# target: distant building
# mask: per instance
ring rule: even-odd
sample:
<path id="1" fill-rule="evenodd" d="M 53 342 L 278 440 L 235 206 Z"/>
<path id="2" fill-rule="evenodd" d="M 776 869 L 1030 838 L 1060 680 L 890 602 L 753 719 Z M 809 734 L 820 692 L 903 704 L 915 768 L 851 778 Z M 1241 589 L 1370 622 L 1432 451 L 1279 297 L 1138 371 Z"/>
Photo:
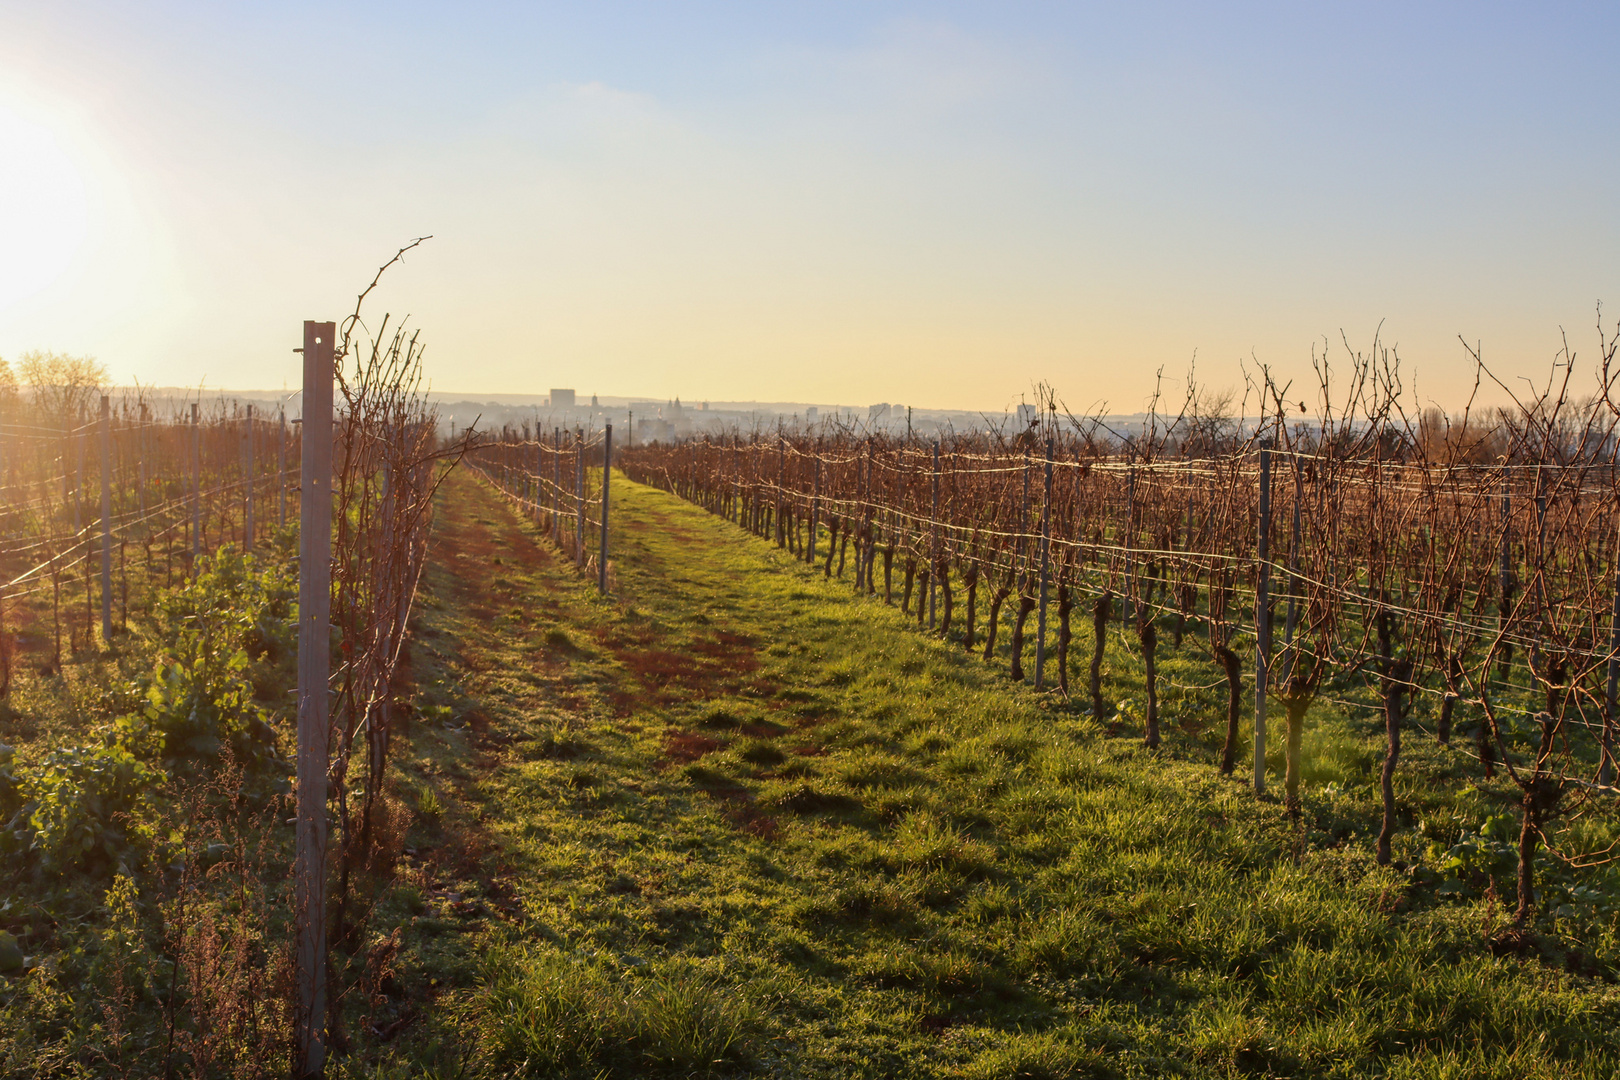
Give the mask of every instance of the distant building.
<path id="1" fill-rule="evenodd" d="M 1019 425 L 1026 428 L 1035 424 L 1039 416 L 1039 410 L 1038 406 L 1026 404 L 1020 404 L 1016 411 L 1017 421 Z"/>
<path id="2" fill-rule="evenodd" d="M 879 403 L 869 406 L 869 422 L 875 422 L 884 418 L 888 415 L 891 407 L 889 403 Z"/>
<path id="3" fill-rule="evenodd" d="M 571 389 L 551 389 L 550 394 L 550 405 L 554 408 L 570 408 L 575 406 L 575 391 Z"/>
<path id="4" fill-rule="evenodd" d="M 591 408 L 595 409 L 599 408 L 598 397 L 594 393 L 591 398 Z"/>
<path id="5" fill-rule="evenodd" d="M 814 406 L 809 406 L 806 410 L 805 414 L 806 422 L 813 425 L 818 419 L 818 408 Z"/>
<path id="6" fill-rule="evenodd" d="M 674 426 L 666 420 L 642 418 L 636 421 L 636 436 L 642 443 L 657 441 L 668 441 L 674 438 L 675 432 Z"/>

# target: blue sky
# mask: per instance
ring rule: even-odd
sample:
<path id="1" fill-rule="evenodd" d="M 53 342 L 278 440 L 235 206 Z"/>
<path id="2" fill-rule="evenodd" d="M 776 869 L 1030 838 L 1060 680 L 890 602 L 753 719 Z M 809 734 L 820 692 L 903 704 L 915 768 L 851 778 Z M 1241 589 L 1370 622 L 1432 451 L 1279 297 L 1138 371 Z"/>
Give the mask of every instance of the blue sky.
<path id="1" fill-rule="evenodd" d="M 435 387 L 487 394 L 572 385 L 590 393 L 998 408 L 1047 379 L 1075 406 L 1141 407 L 1159 370 L 1233 386 L 1257 360 L 1303 382 L 1322 337 L 1366 346 L 1380 322 L 1427 398 L 1454 405 L 1472 383 L 1459 333 L 1508 375 L 1543 373 L 1567 328 L 1584 361 L 1592 356 L 1594 303 L 1608 297 L 1620 314 L 1620 173 L 1611 118 L 1620 80 L 1608 51 L 1620 16 L 1604 7 L 816 3 L 515 5 L 0 5 L 0 165 L 27 166 L 44 139 L 62 159 L 30 187 L 64 192 L 59 225 L 32 224 L 34 249 L 72 250 L 71 266 L 36 256 L 40 280 L 0 278 L 0 356 L 39 346 L 98 354 L 123 380 L 270 387 L 296 377 L 290 350 L 301 318 L 335 316 L 393 248 L 423 232 L 436 236 L 388 279 L 380 304 L 424 327 Z"/>

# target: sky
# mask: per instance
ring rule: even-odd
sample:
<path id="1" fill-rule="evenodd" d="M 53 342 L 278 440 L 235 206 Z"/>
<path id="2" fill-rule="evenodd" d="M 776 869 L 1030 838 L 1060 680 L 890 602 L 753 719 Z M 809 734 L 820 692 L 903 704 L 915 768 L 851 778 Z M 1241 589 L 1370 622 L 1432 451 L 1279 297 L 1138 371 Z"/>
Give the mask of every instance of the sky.
<path id="1" fill-rule="evenodd" d="M 1315 387 L 1311 353 L 1393 344 L 1418 398 L 1455 409 L 1475 384 L 1466 339 L 1511 387 L 1546 375 L 1566 333 L 1583 373 L 1597 358 L 1596 304 L 1620 314 L 1620 70 L 1611 57 L 1620 11 L 1615 5 L 908 3 L 887 2 L 467 4 L 0 3 L 0 358 L 39 348 L 97 356 L 118 382 L 268 390 L 297 384 L 301 320 L 341 318 L 379 265 L 415 236 L 433 236 L 388 273 L 366 310 L 422 328 L 433 389 L 471 394 L 542 393 L 556 385 L 606 395 L 1002 409 L 1049 382 L 1071 408 L 1142 409 L 1161 372 L 1174 397 L 1189 373 L 1218 390 L 1265 365 L 1296 389 Z"/>

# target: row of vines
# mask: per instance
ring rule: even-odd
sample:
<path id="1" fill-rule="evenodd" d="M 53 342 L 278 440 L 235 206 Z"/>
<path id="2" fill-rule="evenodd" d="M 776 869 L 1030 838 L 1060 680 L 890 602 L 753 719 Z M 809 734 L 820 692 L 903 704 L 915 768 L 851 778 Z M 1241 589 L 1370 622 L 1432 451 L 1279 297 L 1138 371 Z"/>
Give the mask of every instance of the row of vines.
<path id="1" fill-rule="evenodd" d="M 87 1068 L 125 1075 L 319 1075 L 326 1050 L 361 1038 L 398 933 L 374 924 L 374 906 L 393 878 L 407 812 L 393 778 L 391 743 L 410 721 L 409 687 L 401 682 L 412 609 L 428 553 L 434 491 L 459 450 L 443 446 L 420 383 L 423 346 L 414 332 L 362 323 L 358 306 L 332 340 L 330 625 L 324 806 L 299 806 L 292 787 L 298 749 L 300 459 L 307 456 L 298 394 L 269 416 L 239 402 L 169 405 L 137 393 L 105 393 L 95 364 L 58 365 L 76 384 L 26 382 L 0 403 L 0 599 L 4 649 L 0 749 L 0 975 L 15 975 L 0 998 L 0 1071 L 46 1075 Z M 324 900 L 320 920 L 296 903 L 293 815 L 330 820 L 334 842 L 320 861 Z M 308 1016 L 307 968 L 293 953 L 302 928 L 322 925 L 320 1008 Z"/>
<path id="2" fill-rule="evenodd" d="M 609 591 L 604 533 L 607 505 L 603 485 L 612 474 L 602 464 L 612 460 L 612 426 L 599 431 L 553 429 L 549 434 L 521 424 L 490 432 L 464 434 L 464 464 L 502 492 L 508 500 L 557 544 L 583 574 L 598 579 L 604 592 Z"/>
<path id="3" fill-rule="evenodd" d="M 1533 865 L 1555 822 L 1612 810 L 1617 676 L 1620 672 L 1620 402 L 1610 396 L 1613 343 L 1607 340 L 1594 391 L 1577 401 L 1566 362 L 1545 392 L 1506 408 L 1468 409 L 1453 417 L 1416 407 L 1389 350 L 1352 354 L 1347 388 L 1334 385 L 1324 356 L 1315 415 L 1263 372 L 1253 385 L 1259 420 L 1209 408 L 1209 394 L 1191 386 L 1184 409 L 1125 430 L 1063 411 L 1051 395 L 1025 430 L 948 432 L 927 440 L 826 427 L 818 434 L 757 431 L 633 449 L 621 458 L 627 475 L 692 500 L 764 538 L 868 596 L 897 604 L 923 627 L 1068 698 L 1109 719 L 1104 649 L 1112 632 L 1142 661 L 1146 702 L 1139 721 L 1148 747 L 1161 745 L 1159 662 L 1167 648 L 1200 656 L 1227 690 L 1222 772 L 1235 771 L 1250 713 L 1256 789 L 1265 792 L 1268 709 L 1282 713 L 1285 805 L 1299 815 L 1302 737 L 1312 705 L 1325 698 L 1377 711 L 1385 733 L 1377 859 L 1388 863 L 1398 819 L 1394 782 L 1405 735 L 1418 726 L 1518 792 L 1518 924 L 1534 914 Z M 1072 657 L 1074 620 L 1091 623 L 1089 657 Z M 1556 852 L 1581 865 L 1607 860 L 1610 851 Z"/>
<path id="4" fill-rule="evenodd" d="M 127 627 L 132 599 L 139 605 L 149 583 L 170 587 L 190 574 L 194 561 L 230 542 L 249 552 L 286 527 L 295 480 L 286 469 L 299 452 L 298 429 L 280 410 L 272 419 L 254 416 L 253 406 L 225 400 L 170 408 L 166 415 L 137 392 L 110 396 L 89 385 L 79 388 L 73 410 L 65 417 L 39 394 L 18 395 L 0 407 L 0 612 L 48 609 L 44 641 L 25 636 L 21 643 L 29 652 L 44 652 L 43 670 L 57 670 L 68 657 L 107 642 L 105 624 L 97 638 L 98 612 L 110 607 L 117 631 Z M 0 658 L 0 693 L 8 689 L 18 638 L 8 631 Z M 101 580 L 104 557 L 113 580 Z"/>

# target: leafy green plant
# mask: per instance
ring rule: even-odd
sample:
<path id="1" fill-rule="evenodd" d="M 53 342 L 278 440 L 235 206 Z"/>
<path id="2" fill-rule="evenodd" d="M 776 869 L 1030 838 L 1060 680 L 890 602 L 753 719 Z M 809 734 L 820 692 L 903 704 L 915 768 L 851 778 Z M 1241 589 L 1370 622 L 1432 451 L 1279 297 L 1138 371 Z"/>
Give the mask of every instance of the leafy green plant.
<path id="1" fill-rule="evenodd" d="M 13 827 L 12 819 L 22 807 L 24 801 L 20 781 L 16 774 L 14 749 L 10 745 L 0 744 L 0 851 L 5 850 L 6 838 Z"/>
<path id="2" fill-rule="evenodd" d="M 163 629 L 163 655 L 153 667 L 140 709 L 120 721 L 118 738 L 141 752 L 169 763 L 215 758 L 227 744 L 238 761 L 251 766 L 266 766 L 278 760 L 270 712 L 259 703 L 259 692 L 278 662 L 293 654 L 296 643 L 293 581 L 280 565 L 261 568 L 254 558 L 228 545 L 206 561 L 189 587 L 168 592 L 156 604 L 157 621 Z"/>
<path id="3" fill-rule="evenodd" d="M 51 751 L 36 767 L 22 769 L 21 788 L 25 799 L 14 840 L 49 869 L 94 868 L 113 865 L 132 843 L 150 835 L 150 811 L 155 789 L 165 780 L 164 774 L 136 758 L 125 746 L 115 744 L 101 747 L 73 747 Z"/>
<path id="4" fill-rule="evenodd" d="M 1429 854 L 1434 860 L 1441 879 L 1435 889 L 1437 895 L 1472 899 L 1478 896 L 1493 882 L 1500 893 L 1511 880 L 1517 861 L 1516 833 L 1518 828 L 1509 814 L 1487 816 L 1478 832 L 1466 835 L 1450 848 L 1442 850 L 1438 844 L 1432 845 Z"/>

